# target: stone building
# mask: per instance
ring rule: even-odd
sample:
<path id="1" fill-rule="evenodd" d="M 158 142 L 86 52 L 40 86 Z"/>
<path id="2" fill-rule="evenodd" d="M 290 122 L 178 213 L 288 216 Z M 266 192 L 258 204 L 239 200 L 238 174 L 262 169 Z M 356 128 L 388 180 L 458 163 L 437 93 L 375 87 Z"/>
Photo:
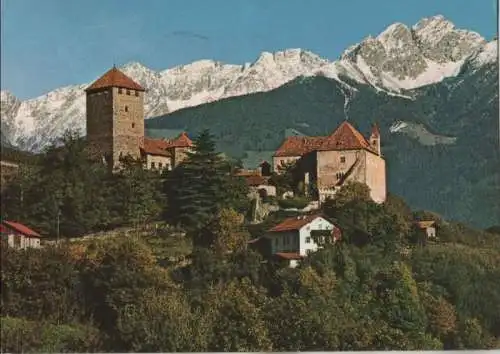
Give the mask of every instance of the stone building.
<path id="1" fill-rule="evenodd" d="M 273 167 L 275 171 L 279 172 L 279 166 L 289 162 L 294 162 L 300 179 L 306 187 L 306 191 L 308 191 L 321 202 L 329 197 L 333 197 L 335 193 L 341 186 L 350 181 L 365 183 L 370 189 L 371 198 L 378 203 L 386 201 L 386 175 L 385 160 L 381 154 L 380 133 L 377 125 L 373 125 L 370 137 L 366 138 L 348 122 L 344 121 L 332 134 L 322 137 L 288 137 L 273 155 Z"/>
<path id="2" fill-rule="evenodd" d="M 193 144 L 185 132 L 178 137 L 172 140 L 144 138 L 144 97 L 146 90 L 141 86 L 115 67 L 113 67 L 86 89 L 86 124 L 88 148 L 91 155 L 96 159 L 103 160 L 112 167 L 116 167 L 120 161 L 120 157 L 130 156 L 137 159 L 141 158 L 146 167 L 161 170 L 165 168 L 170 169 L 183 161 L 186 156 L 186 152 L 192 148 Z"/>

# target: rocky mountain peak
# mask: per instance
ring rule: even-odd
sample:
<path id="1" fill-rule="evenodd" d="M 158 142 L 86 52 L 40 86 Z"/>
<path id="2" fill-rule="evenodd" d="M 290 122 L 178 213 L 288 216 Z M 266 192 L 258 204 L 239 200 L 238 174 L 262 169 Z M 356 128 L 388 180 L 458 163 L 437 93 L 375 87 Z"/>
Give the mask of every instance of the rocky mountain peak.
<path id="1" fill-rule="evenodd" d="M 195 106 L 224 98 L 272 90 L 300 76 L 312 76 L 321 75 L 338 81 L 347 92 L 355 92 L 357 87 L 347 83 L 354 81 L 361 85 L 367 85 L 397 95 L 406 95 L 403 91 L 438 82 L 444 78 L 456 75 L 464 67 L 474 69 L 497 60 L 497 42 L 486 43 L 477 33 L 458 29 L 441 15 L 420 20 L 412 28 L 402 23 L 394 23 L 376 36 L 368 36 L 361 43 L 355 44 L 346 49 L 338 61 L 331 62 L 307 50 L 295 48 L 273 52 L 263 52 L 252 62 L 241 65 L 227 64 L 212 60 L 204 59 L 160 71 L 153 70 L 138 62 L 130 62 L 119 68 L 125 73 L 148 90 L 145 99 L 145 117 L 159 116 L 183 108 Z M 2 111 L 2 131 L 10 141 L 25 149 L 40 148 L 68 128 L 77 128 L 84 134 L 85 122 L 85 89 L 96 77 L 85 84 L 59 88 L 39 97 L 21 102 L 7 91 L 1 91 Z"/>

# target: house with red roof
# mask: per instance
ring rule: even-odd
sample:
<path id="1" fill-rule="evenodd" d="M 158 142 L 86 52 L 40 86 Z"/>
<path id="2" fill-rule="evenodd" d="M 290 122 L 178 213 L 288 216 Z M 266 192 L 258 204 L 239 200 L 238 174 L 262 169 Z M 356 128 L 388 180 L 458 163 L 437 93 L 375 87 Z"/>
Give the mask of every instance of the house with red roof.
<path id="1" fill-rule="evenodd" d="M 381 153 L 380 136 L 380 131 L 377 125 L 373 125 L 370 136 L 366 139 L 349 121 L 344 121 L 329 136 L 311 137 L 294 136 L 286 138 L 273 156 L 273 170 L 279 173 L 279 166 L 292 162 L 296 164 L 301 180 L 310 192 L 321 202 L 327 198 L 333 197 L 338 189 L 349 181 L 354 181 L 366 184 L 370 189 L 371 198 L 378 203 L 384 202 L 386 198 L 386 177 L 385 160 Z"/>
<path id="2" fill-rule="evenodd" d="M 146 168 L 162 170 L 174 167 L 183 161 L 186 157 L 186 153 L 192 149 L 193 143 L 184 131 L 177 138 L 168 140 L 146 138 L 144 127 L 144 101 L 146 89 L 115 67 L 113 67 L 85 89 L 86 95 L 86 123 L 88 152 L 97 160 L 106 162 L 110 166 L 115 167 L 119 166 L 120 158 L 127 156 L 142 160 Z"/>
<path id="3" fill-rule="evenodd" d="M 40 248 L 40 234 L 26 226 L 20 223 L 12 221 L 3 220 L 0 224 L 0 236 L 2 240 L 2 245 L 18 249 L 24 249 L 32 247 L 35 248 Z"/>
<path id="4" fill-rule="evenodd" d="M 297 266 L 300 261 L 309 254 L 316 251 L 326 243 L 333 243 L 337 241 L 341 238 L 341 232 L 339 228 L 326 218 L 318 213 L 313 215 L 302 215 L 288 218 L 268 230 L 264 236 L 259 239 L 269 247 L 269 253 L 274 258 L 284 262 L 291 267 Z M 251 240 L 250 244 L 257 243 L 257 240 Z"/>

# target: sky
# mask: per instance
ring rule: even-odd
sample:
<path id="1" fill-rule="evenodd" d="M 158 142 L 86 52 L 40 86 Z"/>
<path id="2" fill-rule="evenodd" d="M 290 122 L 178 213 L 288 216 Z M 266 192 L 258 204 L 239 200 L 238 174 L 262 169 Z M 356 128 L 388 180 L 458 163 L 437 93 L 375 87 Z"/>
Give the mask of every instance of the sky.
<path id="1" fill-rule="evenodd" d="M 308 50 L 333 61 L 348 47 L 371 35 L 375 36 L 392 23 L 399 22 L 412 26 L 422 18 L 441 14 L 458 27 L 476 31 L 490 41 L 497 31 L 497 0 L 190 0 L 1 0 L 1 88 L 9 90 L 20 99 L 34 98 L 61 86 L 86 83 L 95 79 L 115 64 L 119 66 L 132 61 L 137 61 L 154 70 L 161 70 L 203 59 L 212 59 L 227 63 L 240 64 L 256 60 L 262 51 L 272 52 L 289 48 L 300 48 Z"/>

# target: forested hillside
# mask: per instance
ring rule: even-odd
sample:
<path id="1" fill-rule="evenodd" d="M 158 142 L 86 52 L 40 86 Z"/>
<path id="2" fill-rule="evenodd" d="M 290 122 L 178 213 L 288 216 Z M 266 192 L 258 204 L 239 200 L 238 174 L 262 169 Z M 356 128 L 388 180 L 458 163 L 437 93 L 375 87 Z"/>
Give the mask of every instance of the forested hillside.
<path id="1" fill-rule="evenodd" d="M 214 139 L 204 131 L 196 141 L 197 151 L 172 171 L 162 175 L 145 171 L 130 160 L 124 160 L 124 171 L 112 177 L 83 158 L 81 141 L 72 135 L 66 136 L 63 148 L 49 150 L 38 160 L 36 175 L 23 174 L 1 198 L 7 217 L 19 219 L 50 237 L 55 231 L 54 206 L 60 206 L 61 239 L 59 244 L 46 243 L 42 249 L 15 250 L 2 247 L 2 285 L 1 350 L 11 352 L 77 352 L 270 351 L 487 349 L 500 348 L 500 235 L 495 228 L 484 231 L 449 221 L 433 212 L 412 210 L 400 197 L 390 195 L 386 203 L 379 205 L 371 201 L 365 185 L 348 184 L 336 197 L 323 205 L 321 212 L 343 231 L 340 242 L 323 244 L 323 249 L 310 255 L 296 268 L 286 268 L 246 246 L 248 241 L 282 220 L 291 212 L 274 212 L 260 225 L 250 225 L 244 220 L 249 211 L 245 184 L 227 172 L 233 168 L 214 150 Z M 438 240 L 432 242 L 419 238 L 412 228 L 415 219 L 436 221 Z M 114 237 L 83 239 L 77 237 L 89 232 L 118 227 L 129 228 L 129 235 L 117 233 Z M 24 206 L 14 197 L 21 187 L 25 191 Z M 146 225 L 163 225 L 158 229 Z"/>

